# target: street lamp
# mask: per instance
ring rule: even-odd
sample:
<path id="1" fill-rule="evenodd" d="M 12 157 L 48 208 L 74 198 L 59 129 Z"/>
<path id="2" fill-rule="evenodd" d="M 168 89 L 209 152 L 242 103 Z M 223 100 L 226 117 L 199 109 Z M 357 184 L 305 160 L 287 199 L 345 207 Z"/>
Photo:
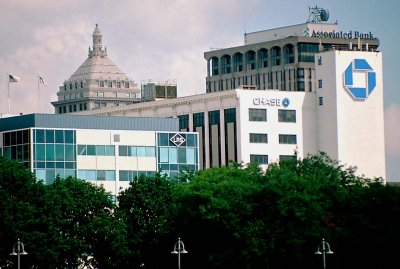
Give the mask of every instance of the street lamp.
<path id="1" fill-rule="evenodd" d="M 328 254 L 332 254 L 335 252 L 331 251 L 329 243 L 324 240 L 326 239 L 322 239 L 322 241 L 319 246 L 318 244 L 317 251 L 314 253 L 318 255 L 322 254 L 323 256 L 323 269 L 326 269 L 326 259 L 325 255 Z"/>
<path id="2" fill-rule="evenodd" d="M 13 252 L 9 254 L 12 255 L 17 255 L 18 257 L 18 269 L 20 269 L 20 255 L 25 255 L 29 254 L 24 250 L 24 244 L 18 239 L 17 243 L 15 243 L 13 247 Z M 17 250 L 16 248 L 17 246 Z"/>
<path id="3" fill-rule="evenodd" d="M 176 242 L 174 246 L 174 250 L 170 253 L 173 254 L 178 254 L 178 269 L 180 269 L 181 268 L 180 263 L 180 256 L 182 252 L 182 254 L 186 254 L 189 253 L 185 250 L 184 245 L 184 244 L 180 239 L 179 237 L 177 242 Z"/>

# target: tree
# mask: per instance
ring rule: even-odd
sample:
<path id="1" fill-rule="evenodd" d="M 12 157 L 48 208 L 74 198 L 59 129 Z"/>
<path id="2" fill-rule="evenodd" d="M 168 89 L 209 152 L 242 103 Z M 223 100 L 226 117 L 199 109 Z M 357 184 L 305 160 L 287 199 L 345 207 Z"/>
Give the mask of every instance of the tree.
<path id="1" fill-rule="evenodd" d="M 147 268 L 161 268 L 168 252 L 165 250 L 167 245 L 173 242 L 166 239 L 170 237 L 170 233 L 174 223 L 173 215 L 174 207 L 174 192 L 177 187 L 177 182 L 159 174 L 154 177 L 141 177 L 134 180 L 128 189 L 124 190 L 118 197 L 119 205 L 116 215 L 121 221 L 122 219 L 127 227 L 128 249 L 131 250 L 129 264 L 137 267 L 144 266 Z"/>
<path id="2" fill-rule="evenodd" d="M 48 190 L 44 199 L 46 202 L 43 209 L 49 225 L 46 240 L 47 246 L 43 249 L 46 254 L 43 258 L 43 262 L 48 264 L 51 262 L 56 266 L 62 268 L 76 268 L 78 260 L 89 256 L 93 256 L 95 261 L 103 268 L 114 268 L 118 266 L 120 256 L 124 258 L 126 251 L 125 236 L 125 228 L 122 223 L 114 218 L 114 214 L 115 206 L 105 191 L 102 187 L 97 187 L 88 182 L 73 178 L 61 179 L 57 178 L 53 184 L 47 186 Z M 48 256 L 53 257 L 51 261 Z"/>

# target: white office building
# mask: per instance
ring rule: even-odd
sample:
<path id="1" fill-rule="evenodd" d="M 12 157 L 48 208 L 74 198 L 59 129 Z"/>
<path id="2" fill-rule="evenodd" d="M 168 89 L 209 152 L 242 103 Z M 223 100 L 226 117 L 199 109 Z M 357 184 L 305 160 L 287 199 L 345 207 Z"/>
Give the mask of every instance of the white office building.
<path id="1" fill-rule="evenodd" d="M 204 168 L 228 165 L 229 161 L 248 163 L 255 162 L 265 166 L 272 162 L 290 158 L 300 158 L 323 151 L 342 164 L 358 167 L 358 174 L 370 177 L 386 177 L 385 164 L 383 109 L 382 53 L 378 51 L 379 41 L 372 32 L 360 32 L 354 29 L 342 31 L 337 23 L 328 23 L 328 11 L 317 7 L 310 9 L 310 18 L 306 23 L 244 34 L 244 45 L 205 52 L 204 56 L 207 62 L 206 93 L 174 99 L 80 112 L 81 114 L 124 116 L 167 117 L 179 117 L 179 130 L 199 133 L 200 167 Z"/>
<path id="2" fill-rule="evenodd" d="M 254 86 L 243 86 L 239 89 L 215 92 L 162 101 L 142 103 L 127 106 L 88 112 L 85 113 L 100 115 L 154 117 L 179 117 L 179 131 L 199 132 L 199 162 L 201 168 L 215 167 L 227 165 L 230 160 L 245 163 L 257 162 L 262 165 L 288 158 L 303 158 L 309 154 L 315 154 L 321 151 L 325 152 L 332 158 L 345 165 L 358 167 L 358 174 L 370 177 L 385 177 L 385 161 L 383 116 L 382 56 L 380 52 L 339 50 L 331 50 L 315 54 L 316 90 L 311 92 L 300 91 L 256 90 Z"/>
<path id="3" fill-rule="evenodd" d="M 89 181 L 96 185 L 102 185 L 113 197 L 129 186 L 129 182 L 142 175 L 152 176 L 157 172 L 165 173 L 173 178 L 181 171 L 189 170 L 194 171 L 198 170 L 198 137 L 197 133 L 179 132 L 178 127 L 178 119 L 168 118 L 151 118 L 109 117 L 35 114 L 0 119 L 0 155 L 22 163 L 33 172 L 37 179 L 47 184 L 51 184 L 57 176 L 64 178 L 70 176 Z"/>

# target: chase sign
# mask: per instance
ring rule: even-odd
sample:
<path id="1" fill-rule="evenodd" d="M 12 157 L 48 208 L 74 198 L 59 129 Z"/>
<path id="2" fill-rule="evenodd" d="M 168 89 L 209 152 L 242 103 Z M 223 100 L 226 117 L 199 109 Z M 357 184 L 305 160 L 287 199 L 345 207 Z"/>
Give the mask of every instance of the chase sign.
<path id="1" fill-rule="evenodd" d="M 355 59 L 350 64 L 345 71 L 343 76 L 344 78 L 344 87 L 353 98 L 357 100 L 366 100 L 368 97 L 376 87 L 376 74 L 373 69 L 365 59 Z M 365 87 L 361 87 L 354 84 L 354 74 L 360 74 L 364 76 L 365 82 Z"/>

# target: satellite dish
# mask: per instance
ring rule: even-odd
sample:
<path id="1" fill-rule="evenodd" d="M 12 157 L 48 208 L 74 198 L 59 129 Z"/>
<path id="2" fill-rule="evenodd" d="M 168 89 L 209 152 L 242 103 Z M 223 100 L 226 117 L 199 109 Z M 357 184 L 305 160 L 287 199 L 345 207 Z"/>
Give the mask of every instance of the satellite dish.
<path id="1" fill-rule="evenodd" d="M 312 7 L 309 7 L 309 20 L 306 22 L 319 23 L 328 21 L 329 17 L 329 11 L 325 9 L 321 8 L 317 7 L 310 8 Z"/>
<path id="2" fill-rule="evenodd" d="M 320 12 L 320 17 L 321 21 L 325 22 L 328 21 L 329 17 L 329 11 L 324 9 L 321 9 Z"/>

